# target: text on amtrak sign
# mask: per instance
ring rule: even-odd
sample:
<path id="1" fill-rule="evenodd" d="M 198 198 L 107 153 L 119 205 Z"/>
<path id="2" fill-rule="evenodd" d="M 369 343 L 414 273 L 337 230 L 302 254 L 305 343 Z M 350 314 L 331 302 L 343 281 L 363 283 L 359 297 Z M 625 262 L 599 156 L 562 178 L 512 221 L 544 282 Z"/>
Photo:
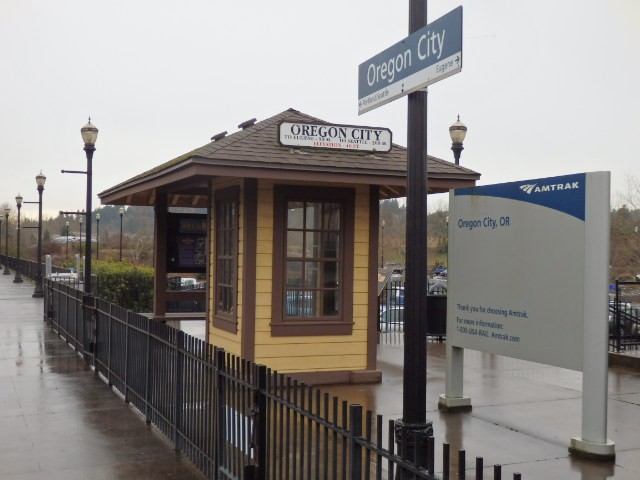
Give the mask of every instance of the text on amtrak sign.
<path id="1" fill-rule="evenodd" d="M 392 134 L 389 129 L 383 128 L 328 124 L 317 124 L 297 122 L 281 122 L 278 129 L 278 138 L 281 145 L 285 146 L 315 148 L 369 151 L 374 152 L 390 152 L 392 143 Z"/>

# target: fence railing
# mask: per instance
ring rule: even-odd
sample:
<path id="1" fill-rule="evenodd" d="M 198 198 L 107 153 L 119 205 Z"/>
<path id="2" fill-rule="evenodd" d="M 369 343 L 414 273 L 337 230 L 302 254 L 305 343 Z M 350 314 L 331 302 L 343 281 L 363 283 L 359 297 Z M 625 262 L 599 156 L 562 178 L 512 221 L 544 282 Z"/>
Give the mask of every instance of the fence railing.
<path id="1" fill-rule="evenodd" d="M 625 351 L 638 349 L 640 346 L 640 310 L 638 307 L 640 304 L 640 282 L 628 282 L 616 281 L 615 295 L 610 299 L 609 308 L 609 350 L 615 352 L 620 353 Z"/>
<path id="2" fill-rule="evenodd" d="M 4 267 L 14 271 L 19 271 L 22 276 L 35 280 L 37 275 L 37 262 L 23 259 L 18 259 L 14 257 L 2 255 L 0 253 L 0 263 Z M 65 271 L 64 268 L 52 266 L 52 272 L 56 273 Z M 44 278 L 45 273 L 45 265 L 44 263 L 40 265 L 42 269 L 41 271 Z"/>
<path id="3" fill-rule="evenodd" d="M 385 426 L 382 416 L 366 411 L 359 405 L 350 405 L 327 393 L 262 366 L 242 359 L 145 316 L 91 296 L 62 283 L 46 280 L 45 285 L 45 319 L 102 377 L 164 434 L 210 478 L 243 479 L 395 479 L 434 479 L 435 447 L 433 437 L 428 440 L 427 457 L 404 458 L 395 451 L 394 420 L 389 420 Z M 449 458 L 449 446 L 445 443 L 443 451 L 443 479 L 463 478 L 467 472 L 464 450 L 455 458 Z M 480 458 L 476 463 L 476 478 L 481 478 L 483 466 Z M 500 465 L 494 467 L 493 479 L 501 479 L 502 473 Z"/>
<path id="4" fill-rule="evenodd" d="M 404 281 L 389 281 L 382 290 L 378 298 L 378 310 L 379 314 L 378 323 L 378 332 L 383 333 L 393 332 L 398 333 L 404 332 L 404 314 L 405 310 L 404 295 Z M 428 294 L 427 311 L 427 335 L 442 341 L 446 335 L 446 307 L 447 301 L 446 290 L 444 290 L 445 294 Z"/>

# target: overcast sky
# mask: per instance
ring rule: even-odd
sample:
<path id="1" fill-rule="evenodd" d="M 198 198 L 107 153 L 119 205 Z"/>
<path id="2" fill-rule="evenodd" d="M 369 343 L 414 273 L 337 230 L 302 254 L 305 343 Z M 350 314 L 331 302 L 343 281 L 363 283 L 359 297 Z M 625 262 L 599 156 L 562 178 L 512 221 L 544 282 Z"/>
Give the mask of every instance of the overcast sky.
<path id="1" fill-rule="evenodd" d="M 26 200 L 37 200 L 35 177 L 41 169 L 48 176 L 43 200 L 46 213 L 84 208 L 85 176 L 59 173 L 61 169 L 84 170 L 86 163 L 79 131 L 89 116 L 100 130 L 94 161 L 94 193 L 98 193 L 137 174 L 209 142 L 211 136 L 222 131 L 236 132 L 238 124 L 255 116 L 260 121 L 291 107 L 330 122 L 391 128 L 395 142 L 406 146 L 406 97 L 362 115 L 357 115 L 357 65 L 407 36 L 408 1 L 387 0 L 259 1 L 184 0 L 179 1 L 0 0 L 0 48 L 2 64 L 0 79 L 0 203 L 11 202 L 19 191 Z M 463 71 L 429 87 L 428 154 L 452 160 L 448 128 L 458 114 L 469 129 L 460 163 L 482 173 L 480 185 L 590 171 L 612 171 L 612 205 L 616 205 L 629 177 L 639 178 L 640 74 L 640 0 L 443 0 L 429 2 L 429 22 L 463 4 Z"/>

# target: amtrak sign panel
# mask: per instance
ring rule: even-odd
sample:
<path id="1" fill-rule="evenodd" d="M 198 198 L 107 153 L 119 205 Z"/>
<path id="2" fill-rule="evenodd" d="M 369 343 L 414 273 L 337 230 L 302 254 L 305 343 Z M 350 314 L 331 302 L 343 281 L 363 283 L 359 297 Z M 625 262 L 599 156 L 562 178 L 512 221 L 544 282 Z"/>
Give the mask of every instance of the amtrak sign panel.
<path id="1" fill-rule="evenodd" d="M 449 282 L 447 339 L 452 345 L 582 371 L 584 355 L 594 355 L 592 344 L 584 351 L 584 331 L 589 325 L 602 330 L 597 340 L 606 350 L 608 302 L 608 256 L 609 174 L 605 172 L 586 173 L 453 190 L 450 197 L 449 230 Z M 588 282 L 596 282 L 595 288 Z"/>
<path id="2" fill-rule="evenodd" d="M 284 146 L 314 148 L 364 151 L 373 152 L 390 152 L 392 145 L 392 134 L 389 129 L 383 128 L 329 124 L 318 124 L 286 121 L 280 123 L 278 127 L 278 139 L 280 144 Z"/>

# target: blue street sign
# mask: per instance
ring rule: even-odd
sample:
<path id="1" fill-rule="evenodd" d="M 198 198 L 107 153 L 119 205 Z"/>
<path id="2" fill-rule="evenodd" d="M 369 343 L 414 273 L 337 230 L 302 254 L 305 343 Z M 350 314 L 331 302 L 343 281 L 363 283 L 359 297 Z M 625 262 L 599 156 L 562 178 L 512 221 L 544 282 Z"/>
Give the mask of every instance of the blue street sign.
<path id="1" fill-rule="evenodd" d="M 462 65 L 462 5 L 363 63 L 359 67 L 358 114 L 364 113 L 436 82 L 461 71 Z"/>

